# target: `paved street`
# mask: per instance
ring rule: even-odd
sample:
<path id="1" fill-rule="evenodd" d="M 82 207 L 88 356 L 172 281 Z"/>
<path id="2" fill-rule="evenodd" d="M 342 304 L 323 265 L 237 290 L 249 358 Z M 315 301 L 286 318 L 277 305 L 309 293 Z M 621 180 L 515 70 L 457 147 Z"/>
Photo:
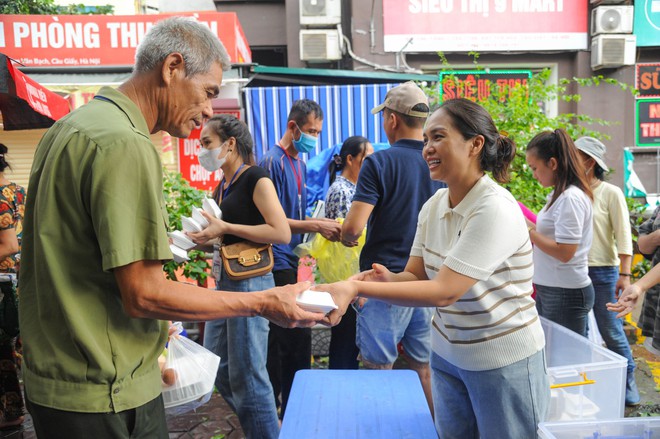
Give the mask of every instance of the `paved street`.
<path id="1" fill-rule="evenodd" d="M 244 436 L 237 418 L 218 394 L 214 394 L 210 402 L 195 412 L 170 418 L 168 423 L 170 435 L 170 439 L 242 439 Z M 634 326 L 627 323 L 626 327 L 637 364 L 636 377 L 642 398 L 640 406 L 634 407 L 627 407 L 625 411 L 625 417 L 644 416 L 660 416 L 660 357 L 648 351 L 642 344 L 643 340 Z M 0 438 L 23 439 L 32 439 L 37 438 L 28 415 L 22 431 L 6 432 L 0 432 Z M 322 361 L 315 363 L 317 367 L 323 367 L 327 362 Z"/>

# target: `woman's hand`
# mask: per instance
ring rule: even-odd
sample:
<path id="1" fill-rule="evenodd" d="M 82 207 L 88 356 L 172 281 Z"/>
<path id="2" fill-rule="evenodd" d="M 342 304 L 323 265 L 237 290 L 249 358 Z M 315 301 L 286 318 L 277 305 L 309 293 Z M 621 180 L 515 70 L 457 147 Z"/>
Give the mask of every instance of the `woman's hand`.
<path id="1" fill-rule="evenodd" d="M 608 303 L 606 304 L 608 311 L 617 312 L 616 318 L 620 318 L 623 317 L 631 312 L 644 292 L 640 287 L 635 284 L 632 284 L 626 288 L 621 294 L 617 302 L 615 303 Z"/>
<path id="2" fill-rule="evenodd" d="M 374 263 L 371 270 L 367 270 L 352 276 L 349 280 L 367 281 L 376 282 L 388 282 L 393 281 L 392 277 L 392 273 L 384 266 L 380 264 Z"/>
<path id="3" fill-rule="evenodd" d="M 229 223 L 210 215 L 204 211 L 200 212 L 209 223 L 209 226 L 200 232 L 188 232 L 187 235 L 197 244 L 204 244 L 213 239 L 222 237 L 227 231 Z"/>

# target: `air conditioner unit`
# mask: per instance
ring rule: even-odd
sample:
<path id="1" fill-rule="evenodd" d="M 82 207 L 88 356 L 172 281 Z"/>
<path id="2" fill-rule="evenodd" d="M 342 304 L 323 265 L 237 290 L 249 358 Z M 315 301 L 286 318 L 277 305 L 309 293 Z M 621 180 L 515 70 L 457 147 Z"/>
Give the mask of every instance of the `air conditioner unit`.
<path id="1" fill-rule="evenodd" d="M 340 39 L 341 37 L 338 30 L 334 29 L 316 29 L 314 30 L 300 30 L 299 34 L 300 44 L 300 59 L 306 61 L 323 61 L 338 60 L 342 58 Z"/>
<path id="2" fill-rule="evenodd" d="M 600 6 L 592 10 L 591 19 L 591 35 L 608 34 L 628 34 L 633 32 L 633 24 L 634 6 Z"/>
<path id="3" fill-rule="evenodd" d="M 636 52 L 636 35 L 620 35 L 604 34 L 592 37 L 591 48 L 591 66 L 592 70 L 596 70 L 604 68 L 613 68 L 625 65 L 634 65 Z"/>
<path id="4" fill-rule="evenodd" d="M 341 23 L 341 0 L 299 0 L 300 24 L 303 25 L 336 25 Z"/>

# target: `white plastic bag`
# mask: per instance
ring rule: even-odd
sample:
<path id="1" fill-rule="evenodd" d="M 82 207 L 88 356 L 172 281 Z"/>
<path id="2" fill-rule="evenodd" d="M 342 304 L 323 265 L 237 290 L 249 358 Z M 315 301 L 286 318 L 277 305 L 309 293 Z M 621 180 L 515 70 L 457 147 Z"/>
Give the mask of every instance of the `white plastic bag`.
<path id="1" fill-rule="evenodd" d="M 191 411 L 208 402 L 213 392 L 217 371 L 221 358 L 197 343 L 181 335 L 183 328 L 181 322 L 175 322 L 173 325 L 177 330 L 170 336 L 165 364 L 163 368 L 163 384 L 162 393 L 167 415 L 177 415 Z"/>

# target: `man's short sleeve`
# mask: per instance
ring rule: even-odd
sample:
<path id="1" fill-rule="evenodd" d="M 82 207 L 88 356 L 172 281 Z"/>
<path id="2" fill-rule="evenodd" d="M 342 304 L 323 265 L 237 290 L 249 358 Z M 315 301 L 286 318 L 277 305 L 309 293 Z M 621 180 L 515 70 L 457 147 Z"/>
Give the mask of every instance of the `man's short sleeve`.
<path id="1" fill-rule="evenodd" d="M 638 231 L 640 235 L 646 235 L 651 233 L 655 230 L 653 230 L 654 223 L 660 212 L 660 206 L 657 206 L 650 218 L 645 221 L 638 227 Z"/>
<path id="2" fill-rule="evenodd" d="M 376 161 L 372 156 L 370 156 L 365 158 L 359 174 L 356 191 L 352 201 L 357 201 L 364 202 L 371 205 L 376 205 L 381 196 L 381 186 L 379 178 L 378 166 Z"/>
<path id="3" fill-rule="evenodd" d="M 163 260 L 172 258 L 167 235 L 167 220 L 162 191 L 162 168 L 157 154 L 152 145 L 145 143 L 117 143 L 100 148 L 93 162 L 90 190 L 90 213 L 102 256 L 104 270 L 108 270 L 141 260 Z"/>

